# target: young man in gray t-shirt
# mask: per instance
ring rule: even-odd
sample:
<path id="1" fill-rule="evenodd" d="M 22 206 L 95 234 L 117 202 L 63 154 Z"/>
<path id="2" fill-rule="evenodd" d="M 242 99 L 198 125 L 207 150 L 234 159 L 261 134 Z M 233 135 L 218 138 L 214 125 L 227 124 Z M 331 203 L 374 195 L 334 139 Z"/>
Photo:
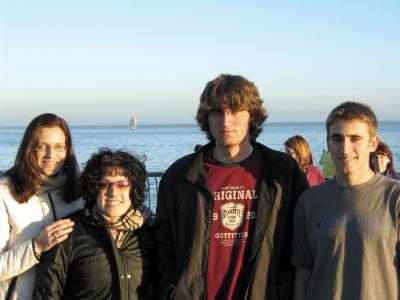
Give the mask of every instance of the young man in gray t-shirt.
<path id="1" fill-rule="evenodd" d="M 369 107 L 360 103 L 346 102 L 333 109 L 326 122 L 328 146 L 337 169 L 337 175 L 326 183 L 306 190 L 299 199 L 295 212 L 292 263 L 296 268 L 295 289 L 295 300 L 306 299 L 398 299 L 399 293 L 397 274 L 399 267 L 396 248 L 398 243 L 398 221 L 400 198 L 400 182 L 375 173 L 370 169 L 369 160 L 370 153 L 375 150 L 379 141 L 377 134 L 377 119 Z"/>

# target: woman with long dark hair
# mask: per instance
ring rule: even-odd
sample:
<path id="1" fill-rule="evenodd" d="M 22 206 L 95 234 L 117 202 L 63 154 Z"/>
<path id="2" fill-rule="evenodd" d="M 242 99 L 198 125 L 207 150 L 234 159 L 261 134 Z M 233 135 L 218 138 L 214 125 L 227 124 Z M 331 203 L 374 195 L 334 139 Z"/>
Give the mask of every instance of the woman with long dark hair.
<path id="1" fill-rule="evenodd" d="M 70 130 L 65 120 L 54 114 L 46 113 L 35 117 L 28 126 L 24 134 L 13 166 L 0 178 L 0 299 L 31 299 L 36 270 L 35 266 L 39 263 L 41 254 L 66 239 L 73 227 L 73 222 L 68 219 L 60 219 L 84 206 L 79 197 L 78 166 L 72 142 Z"/>

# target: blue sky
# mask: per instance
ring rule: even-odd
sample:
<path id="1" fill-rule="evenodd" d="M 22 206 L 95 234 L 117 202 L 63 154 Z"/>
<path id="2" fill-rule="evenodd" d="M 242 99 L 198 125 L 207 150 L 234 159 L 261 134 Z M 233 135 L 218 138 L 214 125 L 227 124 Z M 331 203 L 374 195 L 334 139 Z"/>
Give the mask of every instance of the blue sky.
<path id="1" fill-rule="evenodd" d="M 25 125 L 35 116 L 44 112 L 54 112 L 64 117 L 72 124 L 126 124 L 131 115 L 135 115 L 140 123 L 193 123 L 199 97 L 206 83 L 222 73 L 240 74 L 255 82 L 270 114 L 269 121 L 323 121 L 334 106 L 346 100 L 362 101 L 371 105 L 380 120 L 399 120 L 400 76 L 400 1 L 274 1 L 130 1 L 73 1 L 8 1 L 0 0 L 0 125 Z"/>

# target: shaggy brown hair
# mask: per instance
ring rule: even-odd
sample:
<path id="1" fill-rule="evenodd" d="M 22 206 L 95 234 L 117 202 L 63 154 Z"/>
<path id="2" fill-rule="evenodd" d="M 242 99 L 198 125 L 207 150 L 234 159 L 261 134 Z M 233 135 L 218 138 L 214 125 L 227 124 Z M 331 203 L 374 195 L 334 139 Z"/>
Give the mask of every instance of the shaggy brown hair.
<path id="1" fill-rule="evenodd" d="M 207 137 L 212 143 L 216 142 L 210 131 L 208 119 L 209 112 L 214 109 L 219 109 L 222 107 L 226 107 L 235 110 L 245 110 L 249 112 L 250 116 L 249 131 L 250 141 L 254 142 L 262 130 L 262 125 L 268 116 L 265 108 L 262 106 L 263 102 L 259 95 L 258 90 L 254 83 L 241 76 L 233 75 L 223 74 L 208 83 L 201 95 L 199 107 L 198 107 L 196 119 L 202 131 L 206 132 Z"/>
<path id="2" fill-rule="evenodd" d="M 72 143 L 71 133 L 68 125 L 65 120 L 54 114 L 46 113 L 38 116 L 31 121 L 24 134 L 13 166 L 5 173 L 10 180 L 11 192 L 16 201 L 20 203 L 25 203 L 37 192 L 41 182 L 41 173 L 36 154 L 35 147 L 37 143 L 39 135 L 39 131 L 43 128 L 48 128 L 57 127 L 61 129 L 65 135 L 67 150 L 66 157 L 63 168 L 65 175 L 65 183 L 62 190 L 62 195 L 65 202 L 71 202 L 75 200 L 79 197 L 79 168 Z"/>

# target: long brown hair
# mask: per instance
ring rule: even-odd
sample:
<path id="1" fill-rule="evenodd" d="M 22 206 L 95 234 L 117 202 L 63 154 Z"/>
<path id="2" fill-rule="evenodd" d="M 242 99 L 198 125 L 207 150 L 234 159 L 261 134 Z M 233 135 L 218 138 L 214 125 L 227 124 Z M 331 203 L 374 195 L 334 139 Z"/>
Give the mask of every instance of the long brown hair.
<path id="1" fill-rule="evenodd" d="M 313 162 L 312 153 L 310 147 L 306 139 L 301 136 L 297 135 L 296 135 L 291 137 L 283 144 L 287 147 L 291 149 L 296 153 L 297 157 L 297 161 L 299 165 L 306 173 L 313 164 Z"/>
<path id="2" fill-rule="evenodd" d="M 229 108 L 239 108 L 248 111 L 250 115 L 249 132 L 250 141 L 254 142 L 262 130 L 262 123 L 266 120 L 268 115 L 266 110 L 263 106 L 263 102 L 260 96 L 256 85 L 252 82 L 241 76 L 235 75 L 223 74 L 212 81 L 208 82 L 200 98 L 200 103 L 198 107 L 196 118 L 201 130 L 206 132 L 207 137 L 213 144 L 215 141 L 210 131 L 208 119 L 209 112 L 213 109 L 218 109 L 226 105 Z"/>
<path id="3" fill-rule="evenodd" d="M 79 169 L 72 143 L 71 133 L 68 125 L 65 120 L 55 114 L 47 113 L 38 116 L 31 121 L 24 133 L 15 161 L 14 166 L 5 172 L 10 181 L 11 191 L 15 199 L 20 203 L 26 203 L 37 191 L 41 182 L 41 172 L 37 160 L 36 153 L 34 148 L 38 139 L 40 129 L 46 127 L 57 127 L 61 129 L 65 136 L 67 149 L 67 153 L 63 168 L 65 175 L 65 183 L 63 187 L 62 195 L 65 202 L 71 202 L 75 200 L 79 197 Z"/>

